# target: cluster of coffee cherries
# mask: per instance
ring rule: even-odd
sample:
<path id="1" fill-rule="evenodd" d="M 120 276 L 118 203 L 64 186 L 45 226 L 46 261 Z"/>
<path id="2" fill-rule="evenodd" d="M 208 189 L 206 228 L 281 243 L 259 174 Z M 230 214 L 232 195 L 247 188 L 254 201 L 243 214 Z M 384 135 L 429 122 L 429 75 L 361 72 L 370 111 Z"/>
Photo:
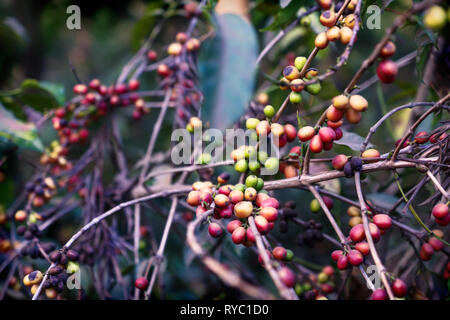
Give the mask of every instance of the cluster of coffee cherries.
<path id="1" fill-rule="evenodd" d="M 287 233 L 288 231 L 288 222 L 292 219 L 296 217 L 297 217 L 296 204 L 294 201 L 288 201 L 284 203 L 284 205 L 278 210 L 279 216 L 279 220 L 278 227 L 280 232 L 283 233 Z"/>
<path id="2" fill-rule="evenodd" d="M 343 15 L 338 19 L 335 10 L 340 8 L 332 8 L 333 4 L 332 0 L 317 0 L 318 4 L 323 10 L 319 19 L 321 24 L 327 28 L 327 30 L 319 33 L 315 39 L 315 46 L 319 49 L 325 49 L 330 42 L 340 41 L 343 44 L 347 44 L 350 42 L 353 35 L 353 31 L 356 21 L 355 15 L 351 12 L 355 10 L 357 2 L 357 0 L 352 0 L 348 5 L 346 9 L 347 15 Z"/>
<path id="3" fill-rule="evenodd" d="M 441 226 L 447 226 L 450 222 L 450 216 L 449 212 L 448 203 L 439 203 L 434 206 L 432 210 L 432 214 L 435 219 L 436 223 L 440 225 Z"/>
<path id="4" fill-rule="evenodd" d="M 333 147 L 333 141 L 342 139 L 343 134 L 342 130 L 338 127 L 330 126 L 330 123 L 327 124 L 329 125 L 320 127 L 318 130 L 316 128 L 309 126 L 305 126 L 299 129 L 298 134 L 299 141 L 306 142 L 310 141 L 309 146 L 311 152 L 315 153 L 319 153 L 323 150 L 328 151 Z"/>
<path id="5" fill-rule="evenodd" d="M 344 250 L 335 250 L 331 255 L 332 259 L 336 261 L 338 269 L 343 270 L 347 269 L 349 265 L 358 266 L 364 261 L 364 256 L 367 256 L 370 252 L 369 244 L 367 242 L 364 227 L 362 223 L 358 223 L 351 228 L 349 235 L 350 245 L 351 249 L 343 251 Z M 373 214 L 371 217 L 372 222 L 369 223 L 369 228 L 370 234 L 374 242 L 377 242 L 384 233 L 392 226 L 392 219 L 387 214 Z M 354 217 L 358 217 L 358 208 L 352 206 L 348 213 Z"/>
<path id="6" fill-rule="evenodd" d="M 283 70 L 283 75 L 280 79 L 279 86 L 281 90 L 291 90 L 289 97 L 291 103 L 296 104 L 300 103 L 302 101 L 302 97 L 301 92 L 304 90 L 312 95 L 317 95 L 321 90 L 321 85 L 319 81 L 305 86 L 305 82 L 313 80 L 317 77 L 318 73 L 317 69 L 313 68 L 309 68 L 305 73 L 302 79 L 301 71 L 307 60 L 307 58 L 303 56 L 297 56 L 294 61 L 294 65 L 290 65 L 286 66 Z"/>
<path id="7" fill-rule="evenodd" d="M 33 207 L 40 208 L 56 194 L 57 187 L 53 179 L 54 178 L 41 176 L 31 181 L 30 181 L 25 185 L 25 189 L 28 195 L 28 200 L 31 201 Z M 23 210 L 20 210 L 15 213 L 15 219 L 20 222 L 27 220 L 27 212 Z M 32 215 L 38 220 L 41 220 L 40 216 L 36 214 Z"/>
<path id="8" fill-rule="evenodd" d="M 314 219 L 309 219 L 303 227 L 304 231 L 297 236 L 296 241 L 297 245 L 299 246 L 303 246 L 305 245 L 309 247 L 314 247 L 317 242 L 321 242 L 322 241 L 324 237 L 322 232 L 323 226 L 320 222 L 315 221 Z"/>
<path id="9" fill-rule="evenodd" d="M 227 223 L 226 229 L 231 235 L 232 241 L 236 244 L 242 244 L 246 246 L 252 246 L 255 242 L 255 236 L 248 222 L 248 217 L 253 216 L 258 232 L 264 235 L 274 228 L 274 223 L 278 217 L 279 202 L 275 198 L 271 197 L 262 189 L 264 185 L 264 181 L 253 174 L 246 177 L 245 184 L 239 184 L 233 185 L 227 184 L 230 175 L 226 173 L 222 173 L 218 178 L 218 182 L 220 186 L 216 189 L 211 182 L 195 182 L 192 186 L 193 190 L 188 194 L 187 203 L 192 206 L 197 206 L 196 215 L 201 214 L 214 207 L 214 211 L 212 218 L 218 222 L 214 222 L 209 218 L 208 233 L 215 238 L 222 236 L 224 232 L 218 220 L 234 218 Z"/>
<path id="10" fill-rule="evenodd" d="M 276 269 L 279 277 L 282 282 L 286 287 L 291 288 L 296 284 L 296 275 L 291 269 L 283 264 L 287 262 L 292 261 L 294 257 L 294 253 L 290 250 L 280 246 L 273 248 L 272 252 L 266 249 L 266 253 Z M 264 260 L 260 253 L 258 256 L 258 260 L 261 265 L 264 266 Z"/>
<path id="11" fill-rule="evenodd" d="M 400 298 L 404 298 L 408 292 L 408 288 L 405 282 L 397 277 L 391 284 L 391 289 L 395 297 Z M 388 296 L 385 289 L 384 288 L 381 288 L 374 290 L 371 297 L 372 300 L 387 300 Z"/>
<path id="12" fill-rule="evenodd" d="M 296 294 L 301 298 L 305 300 L 328 300 L 325 295 L 333 292 L 335 288 L 334 281 L 334 271 L 333 267 L 328 265 L 323 267 L 320 273 L 316 275 L 314 274 L 309 275 L 307 279 L 301 282 L 298 282 L 294 287 Z"/>
<path id="13" fill-rule="evenodd" d="M 395 62 L 388 58 L 395 54 L 396 48 L 395 44 L 391 41 L 388 41 L 383 47 L 380 52 L 379 56 L 382 60 L 378 65 L 376 71 L 379 78 L 381 82 L 386 83 L 392 83 L 395 79 L 398 72 L 398 68 Z"/>
<path id="14" fill-rule="evenodd" d="M 431 259 L 435 251 L 440 251 L 444 248 L 444 243 L 442 242 L 437 238 L 433 236 L 429 236 L 429 237 L 428 241 L 423 243 L 421 247 L 421 249 L 419 253 L 420 257 L 423 261 L 427 261 Z M 442 239 L 444 237 L 444 233 L 440 230 L 438 229 L 434 229 L 433 231 L 432 229 L 433 234 L 437 236 Z"/>
<path id="15" fill-rule="evenodd" d="M 335 156 L 332 160 L 332 167 L 337 170 L 343 171 L 346 177 L 352 177 L 355 171 L 361 171 L 363 163 L 363 160 L 368 163 L 377 162 L 381 154 L 375 149 L 367 149 L 362 153 L 361 157 L 354 156 L 349 158 L 349 157 L 343 154 L 339 154 Z"/>
<path id="16" fill-rule="evenodd" d="M 57 175 L 65 171 L 71 170 L 73 166 L 71 162 L 66 157 L 69 151 L 67 147 L 67 142 L 63 137 L 64 142 L 63 146 L 60 141 L 56 140 L 52 141 L 49 147 L 45 148 L 44 152 L 40 158 L 40 163 L 43 165 L 51 165 L 51 172 L 53 175 Z M 85 142 L 88 137 L 88 133 L 86 129 L 81 129 L 78 136 L 83 138 L 79 141 Z"/>

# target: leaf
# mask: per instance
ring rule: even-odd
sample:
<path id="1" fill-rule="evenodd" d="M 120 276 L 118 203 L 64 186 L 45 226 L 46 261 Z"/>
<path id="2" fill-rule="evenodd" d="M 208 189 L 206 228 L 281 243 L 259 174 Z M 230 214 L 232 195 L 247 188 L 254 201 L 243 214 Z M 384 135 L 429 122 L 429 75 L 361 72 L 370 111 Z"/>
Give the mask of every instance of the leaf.
<path id="1" fill-rule="evenodd" d="M 210 120 L 212 128 L 224 129 L 238 119 L 244 110 L 253 93 L 255 80 L 255 64 L 258 46 L 255 32 L 251 24 L 239 16 L 232 14 L 214 15 L 217 27 L 216 36 L 203 45 L 199 57 L 199 72 L 200 84 L 205 96 L 204 104 L 202 110 L 205 120 Z"/>
<path id="2" fill-rule="evenodd" d="M 259 31 L 277 31 L 286 27 L 297 18 L 297 14 L 301 7 L 305 6 L 312 5 L 312 1 L 290 1 L 288 5 L 284 7 L 281 4 L 280 8 L 275 16 L 274 20 L 269 26 Z M 287 2 L 285 1 L 279 1 L 282 2 Z"/>
<path id="3" fill-rule="evenodd" d="M 163 13 L 162 7 L 164 6 L 165 1 L 153 1 L 148 4 L 143 17 L 138 20 L 135 25 L 131 33 L 131 45 L 133 50 L 136 51 L 140 48 L 147 37 L 150 33 L 157 20 L 157 16 Z"/>
<path id="4" fill-rule="evenodd" d="M 18 98 L 22 104 L 28 105 L 37 111 L 44 112 L 48 110 L 54 109 L 60 106 L 60 103 L 57 96 L 54 94 L 57 94 L 62 102 L 64 102 L 64 90 L 62 86 L 55 84 L 51 84 L 47 82 L 42 83 L 34 79 L 27 79 L 22 82 L 18 96 Z"/>
<path id="5" fill-rule="evenodd" d="M 337 144 L 345 146 L 355 151 L 360 151 L 361 146 L 364 141 L 364 138 L 359 135 L 355 133 L 346 131 L 347 130 L 342 130 L 343 132 L 343 137 L 339 140 L 335 140 L 334 143 Z M 373 146 L 370 142 L 367 147 L 371 147 Z"/>
<path id="6" fill-rule="evenodd" d="M 0 103 L 0 140 L 10 140 L 15 143 L 20 147 L 27 148 L 39 151 L 43 151 L 43 146 L 37 134 L 34 124 L 30 123 L 26 123 L 16 119 L 12 113 L 4 108 Z"/>

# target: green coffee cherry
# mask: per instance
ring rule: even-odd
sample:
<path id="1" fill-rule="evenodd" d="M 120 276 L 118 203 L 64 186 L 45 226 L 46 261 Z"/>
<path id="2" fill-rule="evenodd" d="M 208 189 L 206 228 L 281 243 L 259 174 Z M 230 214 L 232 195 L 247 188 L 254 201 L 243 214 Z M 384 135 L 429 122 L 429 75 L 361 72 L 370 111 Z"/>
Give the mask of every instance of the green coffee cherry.
<path id="1" fill-rule="evenodd" d="M 261 193 L 268 194 L 268 191 L 266 190 L 261 190 L 257 193 Z"/>
<path id="2" fill-rule="evenodd" d="M 289 98 L 290 98 L 290 102 L 294 104 L 300 103 L 302 101 L 302 97 L 300 93 L 292 92 L 291 91 Z"/>
<path id="3" fill-rule="evenodd" d="M 301 296 L 303 292 L 303 289 L 301 284 L 297 283 L 296 283 L 294 288 L 295 292 L 298 296 Z"/>
<path id="4" fill-rule="evenodd" d="M 319 283 L 324 283 L 328 281 L 328 275 L 323 272 L 322 272 L 318 274 L 318 278 L 317 278 Z"/>
<path id="5" fill-rule="evenodd" d="M 78 272 L 80 268 L 78 263 L 77 263 L 70 261 L 69 261 L 67 265 L 67 273 L 72 274 Z"/>
<path id="6" fill-rule="evenodd" d="M 260 168 L 261 166 L 259 162 L 257 161 L 249 161 L 248 166 L 249 166 L 249 170 L 253 172 L 257 172 Z"/>
<path id="7" fill-rule="evenodd" d="M 258 181 L 255 187 L 256 190 L 259 191 L 263 189 L 264 185 L 264 180 L 262 178 L 258 178 Z"/>
<path id="8" fill-rule="evenodd" d="M 245 149 L 245 158 L 248 159 L 256 159 L 257 153 L 256 148 L 253 146 L 247 146 Z"/>
<path id="9" fill-rule="evenodd" d="M 302 287 L 304 291 L 308 291 L 312 289 L 310 288 L 312 288 L 310 283 L 309 282 L 305 282 L 307 283 L 304 283 Z"/>
<path id="10" fill-rule="evenodd" d="M 274 170 L 278 168 L 279 166 L 279 162 L 278 158 L 272 157 L 266 160 L 264 164 L 265 168 L 267 168 L 269 170 Z"/>
<path id="11" fill-rule="evenodd" d="M 198 163 L 203 165 L 206 164 L 210 163 L 211 159 L 211 155 L 209 154 L 204 153 L 200 155 L 197 161 Z"/>
<path id="12" fill-rule="evenodd" d="M 315 213 L 319 212 L 321 208 L 319 203 L 317 199 L 313 199 L 310 204 L 310 210 L 314 213 Z"/>
<path id="13" fill-rule="evenodd" d="M 190 133 L 194 133 L 194 129 L 192 125 L 188 123 L 186 126 L 186 130 Z"/>
<path id="14" fill-rule="evenodd" d="M 247 129 L 255 129 L 258 124 L 261 121 L 255 118 L 250 118 L 246 120 L 246 125 Z"/>
<path id="15" fill-rule="evenodd" d="M 236 184 L 233 189 L 234 190 L 238 190 L 244 192 L 246 188 L 247 187 L 243 184 Z"/>
<path id="16" fill-rule="evenodd" d="M 264 115 L 265 113 L 266 117 L 271 118 L 275 115 L 275 109 L 272 105 L 269 105 L 265 106 L 264 111 Z"/>
<path id="17" fill-rule="evenodd" d="M 258 177 L 254 175 L 250 175 L 246 178 L 245 183 L 247 188 L 253 187 L 251 188 L 253 188 L 257 185 L 258 181 Z"/>
<path id="18" fill-rule="evenodd" d="M 292 261 L 293 257 L 294 259 L 294 254 L 292 250 L 288 249 L 286 251 L 286 255 L 284 260 L 287 261 Z"/>
<path id="19" fill-rule="evenodd" d="M 248 167 L 247 161 L 244 159 L 240 159 L 242 160 L 237 161 L 235 165 L 235 170 L 238 172 L 242 173 L 246 171 Z"/>
<path id="20" fill-rule="evenodd" d="M 312 95 L 317 95 L 321 90 L 321 86 L 320 82 L 319 82 L 306 86 L 305 90 Z"/>
<path id="21" fill-rule="evenodd" d="M 307 60 L 307 58 L 302 56 L 298 56 L 300 57 L 296 57 L 294 63 L 295 67 L 299 70 L 302 70 Z"/>
<path id="22" fill-rule="evenodd" d="M 258 153 L 258 159 L 260 163 L 264 164 L 265 162 L 268 158 L 268 154 L 265 152 L 261 151 L 259 152 Z"/>

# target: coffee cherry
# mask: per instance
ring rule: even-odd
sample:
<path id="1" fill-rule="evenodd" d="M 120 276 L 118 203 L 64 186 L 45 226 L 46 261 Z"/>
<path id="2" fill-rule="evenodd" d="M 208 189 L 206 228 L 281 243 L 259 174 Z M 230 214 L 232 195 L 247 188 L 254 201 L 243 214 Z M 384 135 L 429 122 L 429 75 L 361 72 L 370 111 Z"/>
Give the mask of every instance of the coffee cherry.
<path id="1" fill-rule="evenodd" d="M 284 77 L 281 77 L 280 80 L 279 84 L 279 88 L 284 91 L 285 90 L 289 89 L 290 81 Z"/>
<path id="2" fill-rule="evenodd" d="M 264 113 L 266 117 L 271 118 L 275 115 L 275 108 L 271 105 L 266 105 L 264 109 Z"/>
<path id="3" fill-rule="evenodd" d="M 279 247 L 275 247 L 272 251 L 272 255 L 273 255 L 275 259 L 280 260 L 284 260 L 287 254 L 287 252 L 285 248 L 278 246 Z"/>
<path id="4" fill-rule="evenodd" d="M 447 205 L 443 203 L 439 203 L 435 205 L 432 210 L 432 215 L 437 219 L 444 219 L 448 216 L 449 212 L 449 209 Z"/>
<path id="5" fill-rule="evenodd" d="M 422 131 L 418 133 L 417 133 L 415 137 L 415 141 L 419 144 L 423 144 L 429 141 L 428 133 L 426 131 Z"/>
<path id="6" fill-rule="evenodd" d="M 136 79 L 131 79 L 128 84 L 128 88 L 130 91 L 134 91 L 138 90 L 140 86 L 140 82 Z"/>
<path id="7" fill-rule="evenodd" d="M 307 58 L 302 56 L 300 56 L 295 58 L 294 63 L 295 67 L 299 70 L 302 70 L 307 60 Z"/>
<path id="8" fill-rule="evenodd" d="M 333 106 L 337 109 L 341 110 L 345 110 L 348 106 L 349 100 L 345 95 L 337 95 L 339 96 L 335 96 L 332 100 Z"/>
<path id="9" fill-rule="evenodd" d="M 242 218 L 246 218 L 252 214 L 253 210 L 253 206 L 251 202 L 247 201 L 242 201 L 238 203 L 237 203 L 234 208 L 234 212 L 235 216 L 242 219 Z"/>
<path id="10" fill-rule="evenodd" d="M 320 49 L 324 49 L 327 47 L 328 43 L 328 39 L 326 33 L 327 32 L 321 32 L 316 36 L 315 41 L 315 46 Z"/>
<path id="11" fill-rule="evenodd" d="M 315 78 L 318 74 L 318 70 L 315 68 L 309 68 L 305 74 L 305 78 L 309 80 L 311 80 Z"/>
<path id="12" fill-rule="evenodd" d="M 323 143 L 319 135 L 315 135 L 311 140 L 310 144 L 310 148 L 311 152 L 315 153 L 319 153 L 322 151 L 323 147 Z"/>
<path id="13" fill-rule="evenodd" d="M 349 105 L 354 111 L 361 112 L 362 112 L 368 109 L 368 104 L 367 100 L 363 97 L 359 95 L 354 95 L 350 97 L 349 101 Z"/>
<path id="14" fill-rule="evenodd" d="M 298 69 L 294 66 L 290 65 L 286 67 L 285 67 L 283 71 L 283 75 L 287 80 L 291 81 L 300 77 L 300 73 Z"/>
<path id="15" fill-rule="evenodd" d="M 388 58 L 395 54 L 396 50 L 396 46 L 395 45 L 392 41 L 388 41 L 383 47 L 380 52 L 379 56 L 384 59 Z"/>
<path id="16" fill-rule="evenodd" d="M 41 282 L 43 278 L 43 274 L 38 270 L 37 271 L 33 271 L 25 276 L 23 280 L 24 285 L 29 287 L 39 283 Z"/>
<path id="17" fill-rule="evenodd" d="M 333 0 L 316 0 L 317 3 L 322 9 L 327 10 L 331 8 L 333 2 L 331 1 Z"/>
<path id="18" fill-rule="evenodd" d="M 336 140 L 340 140 L 338 139 L 342 138 L 342 130 L 338 128 L 340 128 L 342 126 L 343 122 L 342 120 L 335 122 L 328 120 L 327 122 L 327 126 L 333 129 L 335 129 L 337 136 Z M 339 137 L 338 135 L 339 132 Z M 338 129 L 340 130 L 337 130 Z"/>
<path id="19" fill-rule="evenodd" d="M 290 124 L 286 124 L 285 126 L 284 124 L 284 131 L 286 135 L 288 141 L 290 142 L 294 141 L 297 135 L 297 131 L 295 127 L 294 126 Z"/>
<path id="20" fill-rule="evenodd" d="M 315 133 L 315 131 L 313 127 L 309 126 L 306 126 L 299 129 L 298 133 L 298 137 L 300 141 L 304 142 L 308 141 L 314 137 Z"/>
<path id="21" fill-rule="evenodd" d="M 71 261 L 78 261 L 79 257 L 79 253 L 76 251 L 71 249 L 66 252 L 66 257 Z"/>
<path id="22" fill-rule="evenodd" d="M 361 252 L 357 250 L 350 250 L 347 256 L 348 257 L 348 261 L 354 266 L 357 266 L 361 264 L 364 260 L 364 258 Z"/>
<path id="23" fill-rule="evenodd" d="M 232 233 L 232 241 L 236 244 L 240 244 L 245 240 L 246 234 L 246 229 L 243 227 L 240 226 L 236 228 L 235 229 Z"/>
<path id="24" fill-rule="evenodd" d="M 214 201 L 217 207 L 222 208 L 227 207 L 229 205 L 230 201 L 228 197 L 229 196 L 227 196 L 223 194 L 218 194 L 214 197 Z"/>
<path id="25" fill-rule="evenodd" d="M 223 231 L 219 224 L 213 222 L 209 224 L 208 231 L 211 237 L 217 238 L 221 236 L 223 233 Z"/>
<path id="26" fill-rule="evenodd" d="M 335 26 L 334 26 L 330 28 L 326 31 L 326 34 L 328 41 L 333 42 L 340 39 L 340 31 L 339 27 Z"/>
<path id="27" fill-rule="evenodd" d="M 247 170 L 248 166 L 247 161 L 244 159 L 240 159 L 242 160 L 237 161 L 234 167 L 237 172 L 243 173 Z"/>
<path id="28" fill-rule="evenodd" d="M 269 158 L 264 162 L 264 164 L 265 168 L 272 171 L 276 171 L 279 167 L 279 160 L 277 158 L 273 157 Z"/>
<path id="29" fill-rule="evenodd" d="M 15 213 L 14 217 L 16 221 L 21 222 L 25 221 L 27 219 L 28 215 L 24 210 L 19 210 Z"/>
<path id="30" fill-rule="evenodd" d="M 304 81 L 301 79 L 295 79 L 290 82 L 290 89 L 294 92 L 301 92 L 304 88 Z"/>
<path id="31" fill-rule="evenodd" d="M 356 111 L 351 108 L 348 108 L 345 112 L 345 116 L 348 122 L 354 124 L 355 124 L 359 123 L 362 117 L 361 113 Z"/>
<path id="32" fill-rule="evenodd" d="M 239 220 L 234 220 L 230 221 L 227 225 L 227 231 L 231 234 L 233 233 L 235 229 L 241 226 L 242 226 L 242 222 Z"/>
<path id="33" fill-rule="evenodd" d="M 342 255 L 343 257 L 343 251 L 341 250 L 334 250 L 331 255 L 331 258 L 335 261 L 337 261 Z"/>
<path id="34" fill-rule="evenodd" d="M 165 77 L 169 76 L 171 74 L 171 70 L 169 68 L 166 64 L 159 64 L 157 68 L 157 72 L 160 76 Z"/>
<path id="35" fill-rule="evenodd" d="M 369 245 L 366 241 L 362 241 L 355 244 L 355 249 L 359 251 L 364 256 L 368 255 L 370 253 L 370 249 Z"/>
<path id="36" fill-rule="evenodd" d="M 321 207 L 317 199 L 313 199 L 310 204 L 310 208 L 311 212 L 316 213 L 320 211 Z"/>
<path id="37" fill-rule="evenodd" d="M 358 224 L 351 229 L 349 234 L 350 238 L 353 242 L 360 242 L 364 240 L 365 238 L 365 233 L 364 229 L 363 224 Z"/>
<path id="38" fill-rule="evenodd" d="M 428 243 L 423 243 L 421 247 L 421 249 L 419 253 L 420 257 L 423 261 L 427 261 L 431 259 L 434 252 L 434 250 L 432 246 Z"/>
<path id="39" fill-rule="evenodd" d="M 268 121 L 264 120 L 258 123 L 256 127 L 256 133 L 260 136 L 267 136 L 270 132 L 270 125 Z"/>
<path id="40" fill-rule="evenodd" d="M 336 108 L 332 105 L 328 107 L 326 115 L 328 120 L 330 120 L 336 122 L 340 121 L 342 118 L 344 114 L 344 111 Z"/>
<path id="41" fill-rule="evenodd" d="M 336 138 L 336 134 L 335 134 L 334 130 L 328 127 L 323 127 L 321 128 L 320 128 L 318 133 L 322 142 L 324 143 L 331 142 Z"/>
<path id="42" fill-rule="evenodd" d="M 250 201 L 252 201 L 256 199 L 257 193 L 256 189 L 251 187 L 245 190 L 244 195 L 245 200 Z"/>
<path id="43" fill-rule="evenodd" d="M 259 192 L 255 201 L 255 204 L 259 207 L 260 207 L 263 201 L 271 197 L 269 195 L 265 193 Z"/>
<path id="44" fill-rule="evenodd" d="M 284 128 L 281 124 L 277 123 L 272 123 L 270 129 L 271 132 L 273 136 L 280 137 L 284 134 Z"/>
<path id="45" fill-rule="evenodd" d="M 335 156 L 332 161 L 332 165 L 334 169 L 339 170 L 343 170 L 344 166 L 347 162 L 348 161 L 347 156 L 343 154 L 338 154 L 340 155 Z"/>
<path id="46" fill-rule="evenodd" d="M 351 167 L 353 171 L 361 171 L 362 167 L 362 162 L 361 158 L 357 157 L 352 157 L 350 160 Z"/>
<path id="47" fill-rule="evenodd" d="M 135 283 L 135 287 L 140 290 L 144 290 L 147 289 L 148 285 L 148 281 L 147 279 L 143 277 L 140 277 L 136 279 Z"/>
<path id="48" fill-rule="evenodd" d="M 345 270 L 348 266 L 348 257 L 344 255 L 342 255 L 338 258 L 337 263 L 337 268 L 341 270 Z"/>
<path id="49" fill-rule="evenodd" d="M 346 26 L 345 26 L 340 29 L 340 40 L 342 44 L 348 44 L 351 40 L 353 34 L 353 30 L 350 28 Z"/>
<path id="50" fill-rule="evenodd" d="M 336 14 L 331 10 L 325 10 L 327 11 L 323 11 L 319 19 L 322 25 L 327 27 L 331 27 L 335 25 L 336 21 Z"/>
<path id="51" fill-rule="evenodd" d="M 377 289 L 373 291 L 371 298 L 371 300 L 387 300 L 388 298 L 387 294 L 385 290 L 386 289 Z"/>
<path id="52" fill-rule="evenodd" d="M 440 240 L 434 237 L 430 237 L 430 240 L 429 238 L 428 242 L 435 251 L 439 251 L 443 249 L 444 245 Z"/>
<path id="53" fill-rule="evenodd" d="M 290 288 L 294 286 L 296 278 L 294 272 L 290 269 L 286 267 L 281 267 L 278 271 L 278 275 L 280 279 L 284 284 L 286 286 Z"/>
<path id="54" fill-rule="evenodd" d="M 199 204 L 203 205 L 206 204 L 208 205 L 212 203 L 213 199 L 212 197 L 211 190 L 206 188 L 200 190 L 199 195 Z"/>
<path id="55" fill-rule="evenodd" d="M 398 72 L 398 68 L 396 64 L 391 60 L 385 60 L 381 62 L 380 62 L 378 66 L 376 71 L 379 78 L 381 82 L 386 83 L 392 83 L 395 79 L 396 76 Z"/>
<path id="56" fill-rule="evenodd" d="M 361 217 L 352 217 L 349 221 L 348 225 L 351 227 L 353 227 L 359 224 L 363 224 L 361 223 L 363 222 Z"/>
<path id="57" fill-rule="evenodd" d="M 148 59 L 152 61 L 155 61 L 157 59 L 157 55 L 156 51 L 152 50 L 150 50 L 149 52 L 148 50 L 147 57 Z"/>
<path id="58" fill-rule="evenodd" d="M 276 208 L 272 207 L 262 207 L 260 211 L 260 215 L 265 218 L 268 222 L 273 222 L 277 220 L 278 216 L 278 212 Z"/>
<path id="59" fill-rule="evenodd" d="M 392 283 L 391 288 L 395 296 L 401 298 L 405 296 L 407 292 L 407 286 L 405 282 L 400 279 L 397 279 Z"/>
<path id="60" fill-rule="evenodd" d="M 320 93 L 321 89 L 321 83 L 319 82 L 317 82 L 306 86 L 305 89 L 308 93 L 312 95 L 316 95 Z"/>
<path id="61" fill-rule="evenodd" d="M 450 222 L 450 215 L 448 215 L 443 219 L 437 219 L 435 220 L 437 224 L 439 224 L 441 226 L 447 226 Z"/>
<path id="62" fill-rule="evenodd" d="M 350 14 L 345 17 L 344 22 L 345 26 L 351 28 L 352 30 L 356 22 L 355 16 L 354 14 Z"/>
<path id="63" fill-rule="evenodd" d="M 434 5 L 426 11 L 425 15 L 423 20 L 426 27 L 432 29 L 433 31 L 437 31 L 441 29 L 445 26 L 447 19 L 445 10 L 441 7 L 437 5 Z"/>
<path id="64" fill-rule="evenodd" d="M 378 158 L 380 157 L 380 153 L 375 149 L 368 149 L 364 151 L 361 156 L 363 159 L 368 158 Z M 369 161 L 365 161 L 369 163 L 377 162 L 377 160 L 371 160 Z"/>
<path id="65" fill-rule="evenodd" d="M 76 94 L 81 94 L 83 95 L 87 93 L 88 91 L 88 87 L 86 85 L 82 84 L 76 84 L 73 88 L 73 92 Z"/>
<path id="66" fill-rule="evenodd" d="M 297 93 L 293 91 L 292 91 L 289 96 L 290 102 L 293 104 L 297 104 L 301 102 L 302 101 L 302 97 L 301 94 Z"/>
<path id="67" fill-rule="evenodd" d="M 264 235 L 265 234 L 269 232 L 269 223 L 265 217 L 261 215 L 259 215 L 254 218 L 255 224 L 259 232 Z"/>
<path id="68" fill-rule="evenodd" d="M 373 221 L 375 225 L 379 228 L 383 230 L 386 230 L 390 228 L 392 224 L 392 221 L 390 217 L 386 214 L 377 214 L 373 216 Z"/>

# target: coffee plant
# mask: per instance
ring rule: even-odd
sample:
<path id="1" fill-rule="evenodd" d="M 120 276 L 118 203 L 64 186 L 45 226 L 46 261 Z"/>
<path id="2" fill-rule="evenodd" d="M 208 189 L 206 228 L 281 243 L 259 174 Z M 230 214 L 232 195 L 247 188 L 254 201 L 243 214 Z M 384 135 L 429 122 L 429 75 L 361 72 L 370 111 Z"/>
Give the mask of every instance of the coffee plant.
<path id="1" fill-rule="evenodd" d="M 0 101 L 0 299 L 254 299 L 323 300 L 362 299 L 383 300 L 406 299 L 445 299 L 449 293 L 450 266 L 448 241 L 450 168 L 449 135 L 449 53 L 450 9 L 447 2 L 435 0 L 415 1 L 324 0 L 292 1 L 259 0 L 181 1 L 166 0 L 140 3 L 137 26 L 120 31 L 133 38 L 135 52 L 127 62 L 121 58 L 108 59 L 106 70 L 82 67 L 91 58 L 72 60 L 67 69 L 73 84 L 67 98 L 62 84 L 26 78 L 13 68 L 14 48 L 3 53 Z M 14 45 L 14 24 L 2 15 L 2 43 Z M 121 36 L 110 35 L 108 41 L 123 45 Z M 379 19 L 380 28 L 370 28 L 370 20 Z M 367 8 L 379 8 L 374 17 Z"/>

